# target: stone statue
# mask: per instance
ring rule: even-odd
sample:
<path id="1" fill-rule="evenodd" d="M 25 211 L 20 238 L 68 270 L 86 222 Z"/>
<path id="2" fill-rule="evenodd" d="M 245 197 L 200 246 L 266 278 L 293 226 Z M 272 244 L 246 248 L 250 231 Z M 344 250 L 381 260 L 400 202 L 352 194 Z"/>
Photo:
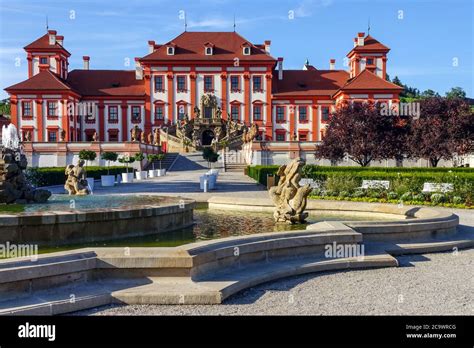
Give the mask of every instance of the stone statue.
<path id="1" fill-rule="evenodd" d="M 24 172 L 27 167 L 27 159 L 21 148 L 20 141 L 16 127 L 11 122 L 8 126 L 4 125 L 2 129 L 2 141 L 0 161 L 0 203 L 12 203 L 23 204 L 35 202 L 36 203 L 42 203 L 47 201 L 51 195 L 50 191 L 42 189 L 35 189 L 28 181 Z"/>
<path id="2" fill-rule="evenodd" d="M 276 222 L 297 223 L 304 223 L 309 213 L 304 212 L 307 202 L 307 197 L 311 191 L 310 185 L 306 185 L 302 187 L 298 184 L 301 178 L 301 170 L 305 163 L 301 158 L 296 158 L 287 165 L 284 165 L 279 168 L 277 174 L 280 178 L 278 185 L 271 188 L 270 187 L 269 194 L 275 205 L 274 217 Z"/>
<path id="3" fill-rule="evenodd" d="M 217 119 L 221 119 L 222 117 L 222 111 L 220 107 L 217 107 L 216 113 L 216 117 Z"/>
<path id="4" fill-rule="evenodd" d="M 155 128 L 153 134 L 153 145 L 159 145 L 160 137 L 160 132 L 158 128 Z"/>
<path id="5" fill-rule="evenodd" d="M 146 143 L 146 139 L 145 132 L 141 132 L 140 137 L 140 142 L 142 143 Z"/>
<path id="6" fill-rule="evenodd" d="M 60 136 L 60 141 L 63 142 L 65 141 L 66 133 L 67 132 L 63 129 L 62 131 L 61 129 Z"/>
<path id="7" fill-rule="evenodd" d="M 200 118 L 200 110 L 197 106 L 193 108 L 194 112 L 194 117 L 198 119 Z"/>
<path id="8" fill-rule="evenodd" d="M 216 140 L 219 141 L 221 139 L 222 133 L 222 128 L 220 126 L 216 126 L 218 127 L 215 127 L 214 131 Z"/>
<path id="9" fill-rule="evenodd" d="M 297 133 L 295 131 L 292 136 L 292 140 L 295 141 L 299 140 L 298 139 Z"/>
<path id="10" fill-rule="evenodd" d="M 86 179 L 86 171 L 84 167 L 83 169 L 84 164 L 84 160 L 79 160 L 78 164 L 75 166 L 71 164 L 66 167 L 65 171 L 65 175 L 67 176 L 64 188 L 68 191 L 69 195 L 86 195 L 90 194 L 88 183 Z"/>
<path id="11" fill-rule="evenodd" d="M 152 132 L 149 132 L 147 138 L 147 143 L 149 144 L 153 144 L 153 136 Z"/>
<path id="12" fill-rule="evenodd" d="M 131 130 L 131 141 L 138 141 L 140 136 L 139 136 L 141 131 L 140 129 L 136 124 Z"/>
<path id="13" fill-rule="evenodd" d="M 92 138 L 93 141 L 96 142 L 98 141 L 98 137 L 97 132 L 94 132 Z"/>

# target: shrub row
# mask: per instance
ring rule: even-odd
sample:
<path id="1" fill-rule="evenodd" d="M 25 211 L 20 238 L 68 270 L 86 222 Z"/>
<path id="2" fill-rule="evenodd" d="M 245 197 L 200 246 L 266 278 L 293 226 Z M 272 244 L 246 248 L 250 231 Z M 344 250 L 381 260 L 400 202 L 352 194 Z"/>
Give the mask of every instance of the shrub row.
<path id="1" fill-rule="evenodd" d="M 303 176 L 314 180 L 318 183 L 319 189 L 314 191 L 313 195 L 319 197 L 336 197 L 340 199 L 360 199 L 389 200 L 425 202 L 429 204 L 452 204 L 472 206 L 474 199 L 474 169 L 455 171 L 444 170 L 430 171 L 426 170 L 432 168 L 390 168 L 395 170 L 402 169 L 404 171 L 384 171 L 388 168 L 375 168 L 345 167 L 344 170 L 332 170 L 336 167 L 327 167 L 308 165 L 303 168 Z M 248 168 L 248 175 L 260 183 L 266 185 L 266 178 L 268 174 L 275 174 L 279 166 L 253 166 Z M 453 183 L 454 191 L 447 193 L 422 193 L 423 186 L 425 182 L 442 183 Z M 390 180 L 390 186 L 389 190 L 381 189 L 366 190 L 360 189 L 363 180 Z"/>
<path id="2" fill-rule="evenodd" d="M 58 185 L 64 184 L 66 179 L 65 174 L 65 169 L 60 167 L 42 167 L 40 168 L 28 168 L 26 172 L 27 177 L 32 184 L 37 187 L 45 186 Z M 126 172 L 126 168 L 121 166 L 102 167 L 96 166 L 89 166 L 85 168 L 87 172 L 87 177 L 94 177 L 94 179 L 100 179 L 101 175 L 107 175 L 109 170 L 109 175 L 115 175 L 120 174 Z"/>

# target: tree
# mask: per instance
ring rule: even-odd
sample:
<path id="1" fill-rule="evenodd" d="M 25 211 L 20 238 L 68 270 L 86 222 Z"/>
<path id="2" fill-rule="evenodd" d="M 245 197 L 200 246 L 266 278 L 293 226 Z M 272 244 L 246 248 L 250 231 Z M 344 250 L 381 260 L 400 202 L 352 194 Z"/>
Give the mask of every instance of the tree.
<path id="1" fill-rule="evenodd" d="M 419 98 L 420 94 L 420 92 L 417 88 L 411 87 L 408 86 L 402 83 L 398 76 L 395 76 L 391 83 L 393 83 L 399 86 L 404 88 L 404 90 L 400 93 L 400 97 L 403 98 L 408 98 L 412 99 L 415 98 Z"/>
<path id="2" fill-rule="evenodd" d="M 87 150 L 83 149 L 84 150 L 80 150 L 79 154 L 79 158 L 80 160 L 84 160 L 86 163 L 86 165 L 87 167 L 88 161 L 94 161 L 97 155 L 94 151 Z"/>
<path id="3" fill-rule="evenodd" d="M 463 100 L 458 98 L 451 98 L 434 97 L 422 99 L 420 103 L 420 119 L 413 120 L 408 139 L 408 145 L 410 152 L 414 158 L 422 158 L 427 159 L 432 167 L 436 167 L 441 159 L 450 160 L 457 154 L 460 155 L 468 153 L 473 150 L 473 142 L 474 114 L 470 109 L 469 104 Z"/>
<path id="4" fill-rule="evenodd" d="M 160 167 L 160 171 L 162 168 L 162 161 L 165 157 L 165 154 L 161 153 L 162 154 L 148 154 L 147 157 L 147 161 L 152 163 L 153 165 L 153 171 L 155 168 L 155 161 L 159 161 Z"/>
<path id="5" fill-rule="evenodd" d="M 203 150 L 203 158 L 208 161 L 208 167 L 210 163 L 213 163 L 217 161 L 219 157 L 219 154 L 216 153 L 212 147 L 205 147 Z"/>
<path id="6" fill-rule="evenodd" d="M 440 97 L 440 95 L 436 92 L 430 89 L 423 91 L 420 96 L 423 98 Z"/>
<path id="7" fill-rule="evenodd" d="M 102 159 L 106 161 L 107 161 L 107 175 L 109 175 L 110 163 L 110 162 L 114 162 L 117 161 L 118 157 L 118 154 L 114 152 L 104 152 L 101 156 Z"/>
<path id="8" fill-rule="evenodd" d="M 466 97 L 466 92 L 460 87 L 452 87 L 450 91 L 446 92 L 446 97 L 449 98 L 456 98 L 465 99 Z"/>
<path id="9" fill-rule="evenodd" d="M 352 103 L 341 106 L 336 112 L 332 114 L 321 145 L 316 149 L 316 158 L 325 158 L 335 161 L 339 161 L 346 155 L 353 161 L 364 167 L 370 164 L 371 161 L 398 157 L 403 155 L 406 150 L 407 121 L 397 116 L 384 115 L 382 111 L 371 103 Z"/>
<path id="10" fill-rule="evenodd" d="M 130 157 L 129 155 L 125 155 L 118 159 L 118 160 L 120 163 L 125 164 L 126 168 L 126 172 L 128 175 L 128 165 L 134 162 L 135 162 L 135 157 Z"/>
<path id="11" fill-rule="evenodd" d="M 1 100 L 0 103 L 0 115 L 10 115 L 10 100 L 8 97 L 7 99 Z"/>

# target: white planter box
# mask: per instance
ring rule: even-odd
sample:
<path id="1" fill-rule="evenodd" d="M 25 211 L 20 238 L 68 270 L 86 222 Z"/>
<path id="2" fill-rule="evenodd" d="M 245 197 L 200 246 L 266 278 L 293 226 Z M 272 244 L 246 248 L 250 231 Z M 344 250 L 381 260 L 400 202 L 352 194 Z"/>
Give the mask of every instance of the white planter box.
<path id="1" fill-rule="evenodd" d="M 129 183 L 133 182 L 133 177 L 134 177 L 133 173 L 123 173 L 121 174 L 122 176 L 122 182 L 125 183 Z"/>
<path id="2" fill-rule="evenodd" d="M 102 175 L 101 178 L 101 185 L 105 187 L 110 186 L 114 186 L 115 184 L 115 176 L 113 175 Z"/>
<path id="3" fill-rule="evenodd" d="M 158 176 L 156 170 L 149 170 L 148 173 L 148 177 L 153 178 L 157 176 Z"/>
<path id="4" fill-rule="evenodd" d="M 136 179 L 139 180 L 143 180 L 147 179 L 147 172 L 145 171 L 138 171 L 134 174 L 136 175 Z"/>
<path id="5" fill-rule="evenodd" d="M 87 177 L 86 179 L 88 183 L 89 188 L 92 192 L 94 189 L 94 178 L 92 177 Z"/>
<path id="6" fill-rule="evenodd" d="M 158 169 L 157 171 L 156 169 L 157 175 L 158 176 L 165 176 L 166 174 L 166 169 Z"/>

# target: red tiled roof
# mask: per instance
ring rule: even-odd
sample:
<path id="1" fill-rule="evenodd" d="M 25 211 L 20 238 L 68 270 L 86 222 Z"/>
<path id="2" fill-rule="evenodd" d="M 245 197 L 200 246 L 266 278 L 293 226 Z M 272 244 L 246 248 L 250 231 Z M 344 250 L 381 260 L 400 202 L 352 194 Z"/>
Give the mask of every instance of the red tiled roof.
<path id="1" fill-rule="evenodd" d="M 135 71 L 117 70 L 73 70 L 68 74 L 67 83 L 76 90 L 83 96 L 145 96 L 145 84 L 143 80 L 137 80 L 135 76 Z"/>
<path id="2" fill-rule="evenodd" d="M 46 34 L 24 47 L 25 50 L 36 49 L 46 49 L 50 50 L 51 49 L 55 50 L 60 49 L 65 51 L 69 53 L 67 50 L 56 41 L 55 45 L 50 45 L 49 42 L 49 36 L 50 35 Z"/>
<path id="3" fill-rule="evenodd" d="M 32 77 L 26 80 L 6 88 L 4 89 L 9 92 L 19 90 L 73 90 L 67 83 L 67 82 L 60 78 L 55 74 L 48 70 L 40 71 L 40 72 Z"/>
<path id="4" fill-rule="evenodd" d="M 266 53 L 264 49 L 251 44 L 251 55 L 243 55 L 242 44 L 250 42 L 235 32 L 185 32 L 170 41 L 176 45 L 175 51 L 175 55 L 167 55 L 167 51 L 166 44 L 156 48 L 155 51 L 143 57 L 141 60 L 145 61 L 160 60 L 207 60 L 211 61 L 222 60 L 233 60 L 236 58 L 243 61 L 253 60 L 258 61 L 274 62 L 276 60 Z M 205 55 L 204 44 L 211 42 L 214 46 L 213 51 L 213 55 Z"/>
<path id="5" fill-rule="evenodd" d="M 383 79 L 366 69 L 360 73 L 360 74 L 353 78 L 348 81 L 341 89 L 342 90 L 368 89 L 397 89 L 402 90 L 403 88 L 397 85 Z"/>
<path id="6" fill-rule="evenodd" d="M 362 46 L 356 46 L 350 51 L 348 55 L 352 52 L 356 52 L 377 51 L 383 51 L 387 52 L 391 49 L 390 48 L 382 44 L 370 35 L 367 35 L 364 39 L 364 45 Z"/>
<path id="7" fill-rule="evenodd" d="M 283 79 L 278 81 L 278 71 L 274 71 L 273 86 L 273 90 L 272 92 L 274 96 L 307 96 L 332 95 L 344 85 L 349 77 L 348 72 L 341 70 L 283 70 Z"/>

